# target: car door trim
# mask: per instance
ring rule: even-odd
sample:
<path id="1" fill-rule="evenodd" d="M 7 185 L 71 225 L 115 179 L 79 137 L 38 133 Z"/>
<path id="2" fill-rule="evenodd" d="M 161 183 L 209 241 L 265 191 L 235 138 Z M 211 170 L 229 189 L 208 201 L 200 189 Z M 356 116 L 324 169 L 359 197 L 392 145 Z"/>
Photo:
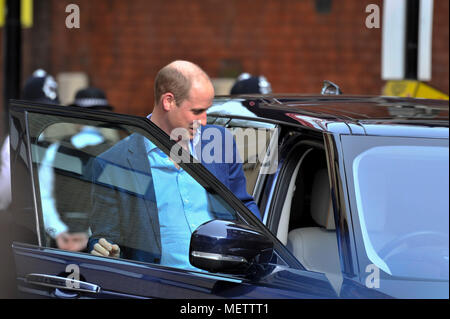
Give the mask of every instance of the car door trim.
<path id="1" fill-rule="evenodd" d="M 90 283 L 69 278 L 44 274 L 31 273 L 26 276 L 26 282 L 30 284 L 47 287 L 66 290 L 79 292 L 84 293 L 93 293 L 95 294 L 100 293 L 101 289 L 98 285 Z"/>
<path id="2" fill-rule="evenodd" d="M 40 220 L 38 210 L 36 188 L 35 183 L 35 179 L 33 165 L 32 166 L 31 144 L 27 142 L 31 141 L 30 140 L 29 132 L 30 132 L 29 128 L 29 124 L 28 113 L 26 110 L 24 113 L 25 125 L 27 144 L 26 142 L 27 154 L 27 159 L 30 164 L 29 170 L 31 179 L 31 185 L 33 194 L 32 198 L 33 198 L 34 209 L 36 224 L 37 237 L 39 246 L 42 246 L 42 241 L 40 227 Z"/>

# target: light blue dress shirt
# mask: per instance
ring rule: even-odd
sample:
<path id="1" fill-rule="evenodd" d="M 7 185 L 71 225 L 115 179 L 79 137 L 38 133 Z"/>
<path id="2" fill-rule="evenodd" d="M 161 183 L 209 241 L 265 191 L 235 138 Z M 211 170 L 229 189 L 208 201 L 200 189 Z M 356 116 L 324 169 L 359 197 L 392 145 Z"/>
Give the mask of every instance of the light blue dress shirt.
<path id="1" fill-rule="evenodd" d="M 199 270 L 198 268 L 192 266 L 189 262 L 189 248 L 191 235 L 197 227 L 206 222 L 213 219 L 208 203 L 208 195 L 205 189 L 184 170 L 175 166 L 168 156 L 149 140 L 145 139 L 145 144 L 151 169 L 152 176 L 154 181 L 154 187 L 158 210 L 162 248 L 161 265 L 165 265 L 184 269 Z"/>

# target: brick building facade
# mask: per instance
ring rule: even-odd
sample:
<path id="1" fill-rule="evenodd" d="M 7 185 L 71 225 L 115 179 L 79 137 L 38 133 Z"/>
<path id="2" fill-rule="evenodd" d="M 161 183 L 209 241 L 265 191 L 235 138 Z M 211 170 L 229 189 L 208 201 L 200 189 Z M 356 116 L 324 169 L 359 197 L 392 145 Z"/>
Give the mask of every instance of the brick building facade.
<path id="1" fill-rule="evenodd" d="M 23 31 L 23 83 L 35 68 L 43 67 L 54 75 L 63 72 L 86 72 L 91 84 L 104 89 L 117 112 L 140 115 L 150 113 L 153 103 L 153 79 L 159 68 L 175 59 L 185 59 L 198 63 L 212 78 L 233 77 L 242 71 L 265 75 L 271 83 L 274 93 L 319 93 L 324 79 L 332 80 L 340 85 L 345 94 L 380 94 L 385 83 L 381 78 L 381 50 L 382 34 L 381 29 L 369 29 L 365 27 L 366 5 L 373 3 L 382 7 L 383 0 L 333 0 L 330 12 L 320 12 L 317 6 L 320 1 L 310 0 L 131 0 L 34 0 L 34 27 Z M 449 0 L 434 0 L 432 59 L 432 79 L 428 84 L 449 94 Z M 65 25 L 66 14 L 65 9 L 71 2 L 80 6 L 80 29 L 67 29 Z"/>

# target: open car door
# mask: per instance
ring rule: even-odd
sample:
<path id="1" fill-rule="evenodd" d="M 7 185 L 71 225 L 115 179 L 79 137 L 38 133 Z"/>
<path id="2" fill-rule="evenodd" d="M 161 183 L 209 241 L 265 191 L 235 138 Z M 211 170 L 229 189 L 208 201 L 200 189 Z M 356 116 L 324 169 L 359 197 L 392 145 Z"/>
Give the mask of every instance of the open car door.
<path id="1" fill-rule="evenodd" d="M 167 135 L 146 118 L 68 107 L 54 106 L 15 101 L 10 108 L 11 165 L 12 181 L 12 228 L 14 226 L 13 251 L 19 297 L 82 298 L 309 298 L 337 297 L 324 274 L 307 272 L 286 249 L 242 203 L 200 163 L 180 163 L 181 167 L 194 181 L 197 188 L 207 196 L 210 208 L 216 218 L 252 227 L 273 243 L 273 255 L 267 265 L 265 274 L 257 278 L 210 272 L 193 267 L 180 267 L 163 264 L 156 250 L 161 239 L 158 218 L 158 186 L 165 181 L 154 176 L 143 158 L 147 156 L 145 147 L 130 149 L 139 140 L 146 146 L 150 143 L 168 156 L 174 144 Z M 120 231 L 129 235 L 117 238 L 123 254 L 113 257 L 101 257 L 90 253 L 89 242 L 101 226 L 111 226 L 111 235 L 115 230 L 114 225 L 119 220 L 124 226 Z M 151 229 L 154 241 L 147 245 L 149 235 L 145 231 Z M 114 154 L 120 145 L 129 151 Z M 104 194 L 115 194 L 113 201 Z M 78 234 L 76 238 L 60 236 Z M 199 225 L 192 225 L 192 232 Z M 98 162 L 103 163 L 99 170 Z"/>

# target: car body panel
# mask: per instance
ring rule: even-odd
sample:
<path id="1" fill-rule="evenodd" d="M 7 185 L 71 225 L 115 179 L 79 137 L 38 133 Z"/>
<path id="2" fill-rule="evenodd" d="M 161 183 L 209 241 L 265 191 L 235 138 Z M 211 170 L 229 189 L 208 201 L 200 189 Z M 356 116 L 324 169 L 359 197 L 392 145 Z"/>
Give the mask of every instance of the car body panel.
<path id="1" fill-rule="evenodd" d="M 230 276 L 175 270 L 161 266 L 156 266 L 119 259 L 112 260 L 85 254 L 76 254 L 64 251 L 19 244 L 15 244 L 14 248 L 17 271 L 19 291 L 25 296 L 59 298 L 54 288 L 36 286 L 25 279 L 28 274 L 44 274 L 67 275 L 66 268 L 71 265 L 77 265 L 80 271 L 79 275 L 87 282 L 98 285 L 100 289 L 99 294 L 83 293 L 73 298 L 168 298 L 183 299 L 187 297 L 194 299 L 223 298 L 263 299 L 280 298 L 284 299 L 297 298 L 305 299 L 352 298 L 358 297 L 369 298 L 390 298 L 385 295 L 374 290 L 369 291 L 363 286 L 349 280 L 345 280 L 338 295 L 323 274 L 277 266 L 266 276 L 255 282 Z"/>

